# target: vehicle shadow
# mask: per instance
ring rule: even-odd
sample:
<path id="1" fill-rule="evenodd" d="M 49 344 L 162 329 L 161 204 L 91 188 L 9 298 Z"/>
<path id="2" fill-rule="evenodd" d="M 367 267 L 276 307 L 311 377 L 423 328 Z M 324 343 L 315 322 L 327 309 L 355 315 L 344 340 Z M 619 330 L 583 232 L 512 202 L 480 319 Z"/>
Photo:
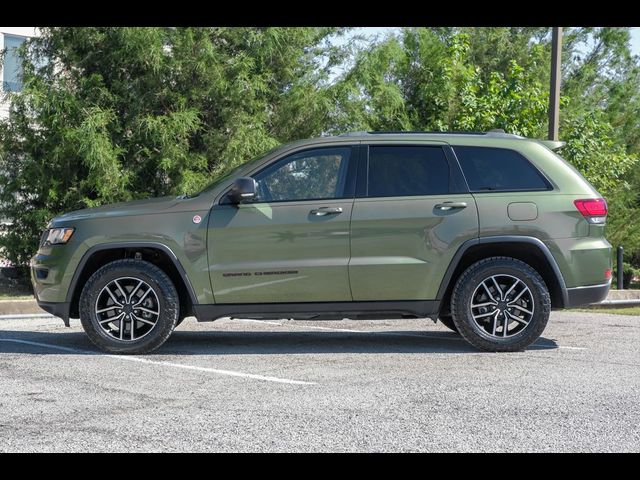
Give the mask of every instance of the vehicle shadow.
<path id="1" fill-rule="evenodd" d="M 481 352 L 470 345 L 458 335 L 451 332 L 433 331 L 378 331 L 362 332 L 305 331 L 287 332 L 198 331 L 184 331 L 176 330 L 164 345 L 149 356 L 176 355 L 184 356 L 195 355 L 266 355 L 289 354 L 390 354 L 405 353 L 418 354 L 441 353 L 477 354 Z M 0 331 L 0 353 L 17 353 L 42 355 L 69 354 L 104 354 L 91 344 L 84 332 L 46 332 Z M 538 341 L 526 350 L 555 349 L 559 346 L 554 340 L 541 337 Z"/>

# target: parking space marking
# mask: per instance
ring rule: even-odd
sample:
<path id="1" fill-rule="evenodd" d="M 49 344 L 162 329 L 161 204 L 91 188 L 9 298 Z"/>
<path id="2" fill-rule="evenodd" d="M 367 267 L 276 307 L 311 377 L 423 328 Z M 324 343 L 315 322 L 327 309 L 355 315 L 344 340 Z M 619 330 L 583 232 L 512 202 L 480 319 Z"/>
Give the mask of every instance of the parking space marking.
<path id="1" fill-rule="evenodd" d="M 248 378 L 264 381 L 279 383 L 302 385 L 315 385 L 317 382 L 310 382 L 253 374 L 242 372 L 180 364 L 171 362 L 150 360 L 145 358 L 107 354 L 97 354 L 100 356 L 112 358 L 125 361 L 136 362 L 184 369 L 237 377 Z M 96 352 L 50 344 L 17 339 L 6 339 L 0 338 L 0 342 L 8 342 L 29 345 L 63 351 L 71 353 L 88 354 L 96 355 Z"/>
<path id="2" fill-rule="evenodd" d="M 268 324 L 282 326 L 289 326 L 297 328 L 304 328 L 325 330 L 349 333 L 356 333 L 378 335 L 400 336 L 424 338 L 431 338 L 440 340 L 459 341 L 465 341 L 462 337 L 445 337 L 432 335 L 428 333 L 420 334 L 401 333 L 395 332 L 366 331 L 328 327 L 304 325 L 298 325 L 294 323 L 287 323 L 287 324 L 262 320 L 250 319 L 231 319 L 243 322 L 248 322 Z M 557 345 L 553 346 L 539 345 L 535 343 L 530 348 L 539 349 L 558 349 L 581 350 L 588 350 L 584 347 L 566 346 Z"/>

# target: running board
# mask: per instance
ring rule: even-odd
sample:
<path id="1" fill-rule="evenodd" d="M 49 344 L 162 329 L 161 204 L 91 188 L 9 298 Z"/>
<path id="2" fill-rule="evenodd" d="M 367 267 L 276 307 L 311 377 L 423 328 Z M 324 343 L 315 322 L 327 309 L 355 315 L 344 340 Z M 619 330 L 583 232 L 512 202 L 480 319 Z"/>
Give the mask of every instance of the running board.
<path id="1" fill-rule="evenodd" d="M 352 319 L 383 319 L 424 318 L 429 317 L 435 320 L 439 312 L 441 301 L 431 300 L 429 301 L 382 301 L 348 302 L 271 303 L 259 304 L 205 304 L 194 305 L 195 315 L 199 321 L 212 321 L 223 317 L 261 319 L 275 319 L 288 318 L 304 320 L 312 319 L 317 320 L 331 320 L 347 318 Z"/>

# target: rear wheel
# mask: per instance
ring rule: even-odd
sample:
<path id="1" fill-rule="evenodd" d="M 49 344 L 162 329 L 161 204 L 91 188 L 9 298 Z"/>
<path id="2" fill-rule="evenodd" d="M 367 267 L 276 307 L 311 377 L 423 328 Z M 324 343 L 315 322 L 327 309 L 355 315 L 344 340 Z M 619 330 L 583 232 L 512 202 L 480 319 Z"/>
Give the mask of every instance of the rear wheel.
<path id="1" fill-rule="evenodd" d="M 537 340 L 546 326 L 550 314 L 551 304 L 549 293 L 543 280 L 536 270 L 524 262 L 508 257 L 491 257 L 480 261 L 472 265 L 460 276 L 454 288 L 451 301 L 451 309 L 453 320 L 460 334 L 470 343 L 480 349 L 490 351 L 517 351 L 522 350 Z"/>
<path id="2" fill-rule="evenodd" d="M 175 328 L 179 315 L 179 299 L 176 289 L 167 275 L 158 267 L 150 263 L 138 260 L 125 259 L 112 262 L 102 267 L 92 275 L 82 291 L 80 302 L 80 315 L 83 328 L 93 343 L 106 352 L 115 353 L 141 354 L 151 352 L 163 344 Z"/>

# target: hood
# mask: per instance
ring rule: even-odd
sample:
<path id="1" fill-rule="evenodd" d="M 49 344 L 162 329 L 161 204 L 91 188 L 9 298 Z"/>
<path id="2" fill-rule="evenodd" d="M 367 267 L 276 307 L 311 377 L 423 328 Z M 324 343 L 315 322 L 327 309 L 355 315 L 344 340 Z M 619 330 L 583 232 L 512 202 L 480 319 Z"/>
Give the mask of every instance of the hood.
<path id="1" fill-rule="evenodd" d="M 53 222 L 86 219 L 86 218 L 109 217 L 125 216 L 136 215 L 145 215 L 158 213 L 162 213 L 166 211 L 180 211 L 183 205 L 185 210 L 189 210 L 194 207 L 187 201 L 181 197 L 167 196 L 168 197 L 153 198 L 117 203 L 79 210 L 66 213 L 53 219 Z"/>

